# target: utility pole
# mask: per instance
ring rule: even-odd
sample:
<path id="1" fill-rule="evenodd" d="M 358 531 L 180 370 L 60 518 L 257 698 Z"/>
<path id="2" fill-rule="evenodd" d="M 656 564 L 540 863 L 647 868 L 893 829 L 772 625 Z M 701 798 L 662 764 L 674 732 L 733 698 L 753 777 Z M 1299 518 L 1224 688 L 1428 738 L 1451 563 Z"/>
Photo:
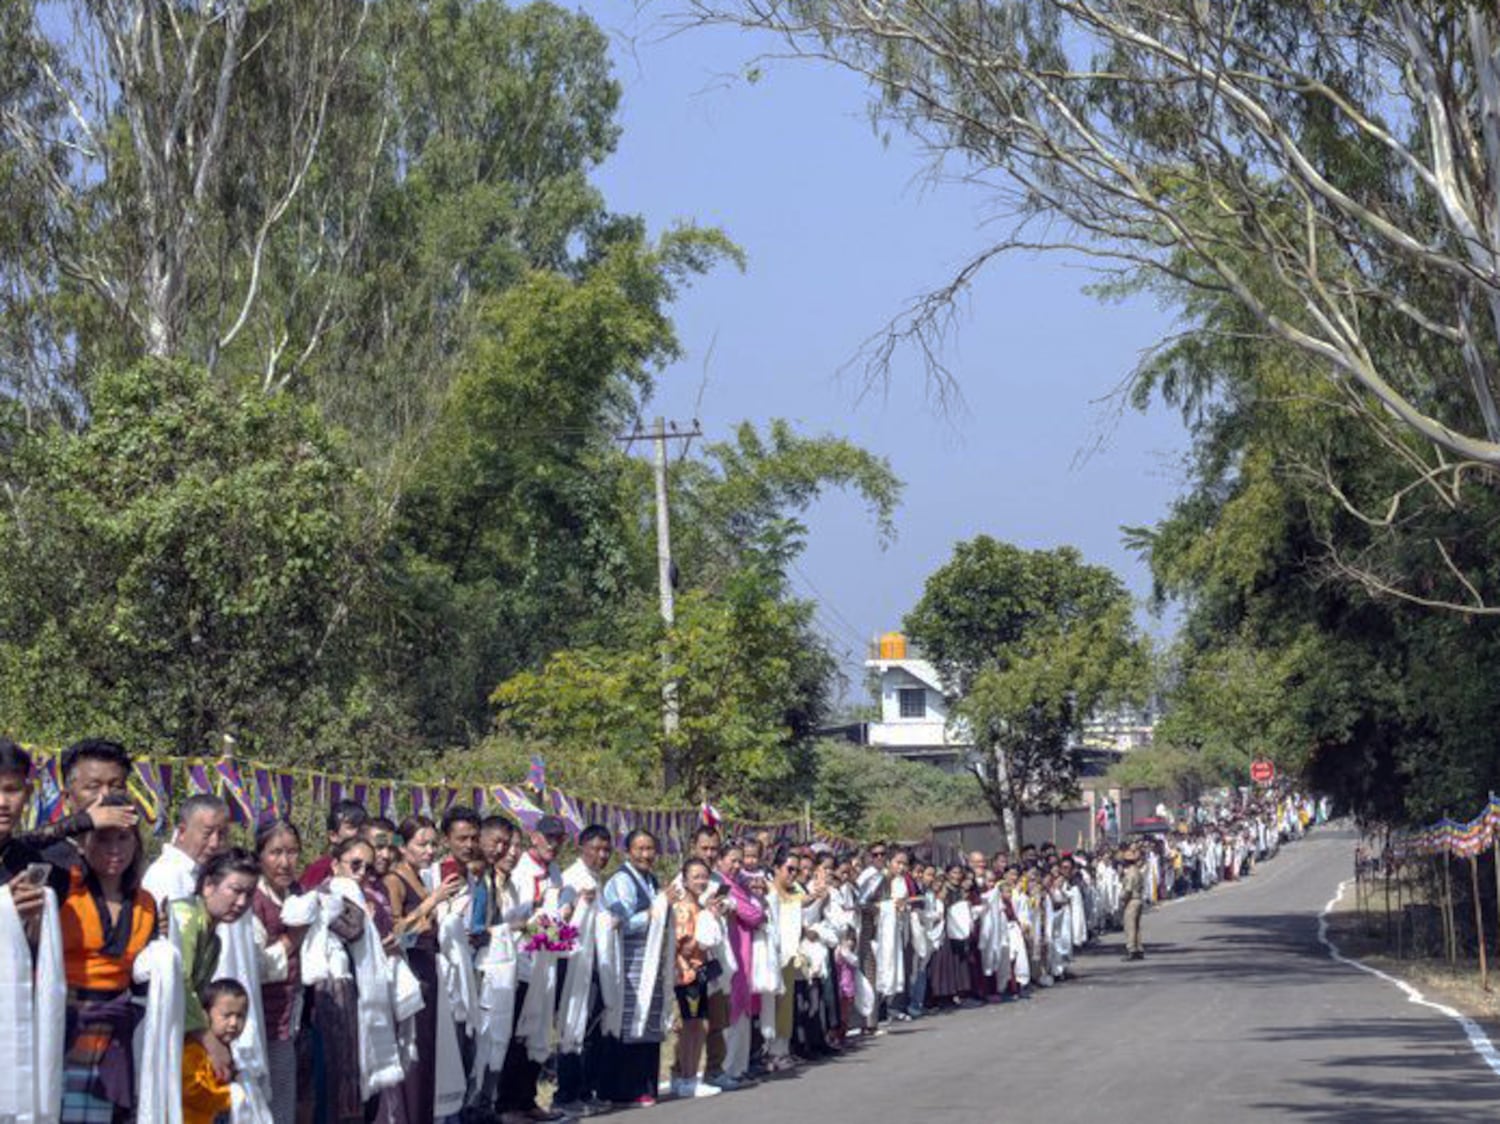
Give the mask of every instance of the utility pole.
<path id="1" fill-rule="evenodd" d="M 690 429 L 681 430 L 658 416 L 648 433 L 636 432 L 622 436 L 627 445 L 636 440 L 650 439 L 654 447 L 654 465 L 657 553 L 660 613 L 664 625 L 669 631 L 675 624 L 675 597 L 668 494 L 668 441 L 688 441 L 703 435 L 699 423 L 694 419 Z M 661 654 L 664 672 L 662 691 L 662 721 L 665 744 L 663 759 L 664 783 L 669 789 L 677 783 L 677 771 L 672 748 L 679 726 L 678 683 L 670 674 L 671 651 L 665 642 Z"/>
<path id="2" fill-rule="evenodd" d="M 675 625 L 675 593 L 673 584 L 667 473 L 667 431 L 664 419 L 658 417 L 654 424 L 653 442 L 654 446 L 658 579 L 661 617 L 667 631 Z M 676 679 L 664 675 L 662 691 L 663 728 L 667 744 L 667 751 L 664 757 L 666 786 L 670 789 L 676 781 L 671 745 L 679 726 L 679 716 Z M 664 669 L 670 666 L 671 653 L 664 643 L 662 654 Z"/>

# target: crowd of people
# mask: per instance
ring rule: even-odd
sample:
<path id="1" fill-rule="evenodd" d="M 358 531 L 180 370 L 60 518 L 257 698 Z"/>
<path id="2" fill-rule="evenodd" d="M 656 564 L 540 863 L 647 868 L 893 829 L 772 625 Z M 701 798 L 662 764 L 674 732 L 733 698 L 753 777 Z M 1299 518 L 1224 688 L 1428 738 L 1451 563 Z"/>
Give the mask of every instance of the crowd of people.
<path id="1" fill-rule="evenodd" d="M 558 1120 L 737 1090 L 937 1012 L 1019 1001 L 1073 978 L 1078 952 L 1106 930 L 1125 928 L 1127 959 L 1144 956 L 1140 918 L 1146 903 L 1244 876 L 1318 816 L 1310 801 L 1290 798 L 1248 806 L 1162 837 L 1074 855 L 1046 845 L 937 865 L 906 846 L 873 843 L 857 854 L 767 837 L 729 838 L 705 823 L 684 860 L 667 863 L 651 833 L 639 829 L 618 842 L 600 825 L 571 834 L 551 815 L 526 826 L 463 806 L 393 824 L 349 800 L 334 804 L 315 848 L 285 819 L 258 824 L 251 848 L 232 845 L 229 809 L 214 795 L 192 795 L 178 807 L 171 840 L 149 866 L 127 786 L 132 761 L 121 745 L 96 739 L 70 746 L 60 764 L 68 816 L 36 832 L 21 832 L 33 765 L 22 748 L 0 738 L 0 1023 L 0 1040 L 20 1044 L 21 1065 L 0 1073 L 0 1119 L 81 1123 L 414 1124 Z M 538 1098 L 543 1079 L 556 1088 L 546 1108 Z"/>

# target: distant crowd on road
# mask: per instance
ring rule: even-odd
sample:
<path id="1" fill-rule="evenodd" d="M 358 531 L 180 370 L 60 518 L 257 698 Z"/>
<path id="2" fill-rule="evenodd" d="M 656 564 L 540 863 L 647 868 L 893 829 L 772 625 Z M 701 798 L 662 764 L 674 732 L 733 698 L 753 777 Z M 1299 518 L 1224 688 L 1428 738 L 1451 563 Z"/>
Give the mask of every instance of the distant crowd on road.
<path id="1" fill-rule="evenodd" d="M 282 819 L 258 824 L 251 848 L 232 847 L 228 808 L 216 796 L 192 795 L 177 808 L 175 834 L 149 868 L 127 784 L 133 763 L 123 746 L 95 739 L 70 746 L 60 765 L 69 816 L 39 832 L 22 833 L 33 765 L 20 746 L 0 738 L 0 1038 L 30 1045 L 0 1071 L 0 1119 L 90 1124 L 369 1124 L 562 1120 L 739 1090 L 884 1034 L 887 1026 L 957 1009 L 1016 1003 L 1072 978 L 1078 954 L 1106 931 L 1126 927 L 1128 956 L 1141 953 L 1140 916 L 1147 904 L 1244 877 L 1328 811 L 1296 793 L 1265 797 L 1233 809 L 1194 809 L 1179 831 L 1070 854 L 1048 843 L 937 866 L 919 849 L 874 842 L 855 854 L 763 835 L 731 839 L 704 823 L 685 862 L 664 871 L 656 838 L 638 829 L 619 841 L 597 824 L 573 835 L 548 814 L 524 824 L 462 806 L 395 824 L 348 800 L 328 810 L 326 842 L 308 863 L 298 829 Z"/>

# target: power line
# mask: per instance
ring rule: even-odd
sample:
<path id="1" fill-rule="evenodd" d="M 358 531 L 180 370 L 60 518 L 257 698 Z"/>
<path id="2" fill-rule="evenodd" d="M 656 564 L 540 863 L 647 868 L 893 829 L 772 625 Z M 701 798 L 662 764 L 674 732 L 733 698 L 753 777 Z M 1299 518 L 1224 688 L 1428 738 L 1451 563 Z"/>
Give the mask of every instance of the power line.
<path id="1" fill-rule="evenodd" d="M 826 609 L 830 616 L 842 625 L 848 636 L 854 638 L 854 643 L 859 647 L 863 647 L 867 642 L 858 628 L 850 622 L 810 579 L 794 558 L 789 562 L 793 570 L 812 593 L 822 608 Z"/>

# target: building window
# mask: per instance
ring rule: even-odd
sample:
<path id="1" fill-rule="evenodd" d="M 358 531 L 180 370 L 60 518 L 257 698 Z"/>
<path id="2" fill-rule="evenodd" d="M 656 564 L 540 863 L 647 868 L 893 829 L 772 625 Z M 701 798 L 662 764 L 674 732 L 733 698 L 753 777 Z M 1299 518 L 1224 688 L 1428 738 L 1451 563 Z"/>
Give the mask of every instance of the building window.
<path id="1" fill-rule="evenodd" d="M 924 688 L 902 688 L 897 691 L 900 717 L 905 719 L 918 718 L 925 718 L 927 714 L 926 696 L 927 692 Z"/>

